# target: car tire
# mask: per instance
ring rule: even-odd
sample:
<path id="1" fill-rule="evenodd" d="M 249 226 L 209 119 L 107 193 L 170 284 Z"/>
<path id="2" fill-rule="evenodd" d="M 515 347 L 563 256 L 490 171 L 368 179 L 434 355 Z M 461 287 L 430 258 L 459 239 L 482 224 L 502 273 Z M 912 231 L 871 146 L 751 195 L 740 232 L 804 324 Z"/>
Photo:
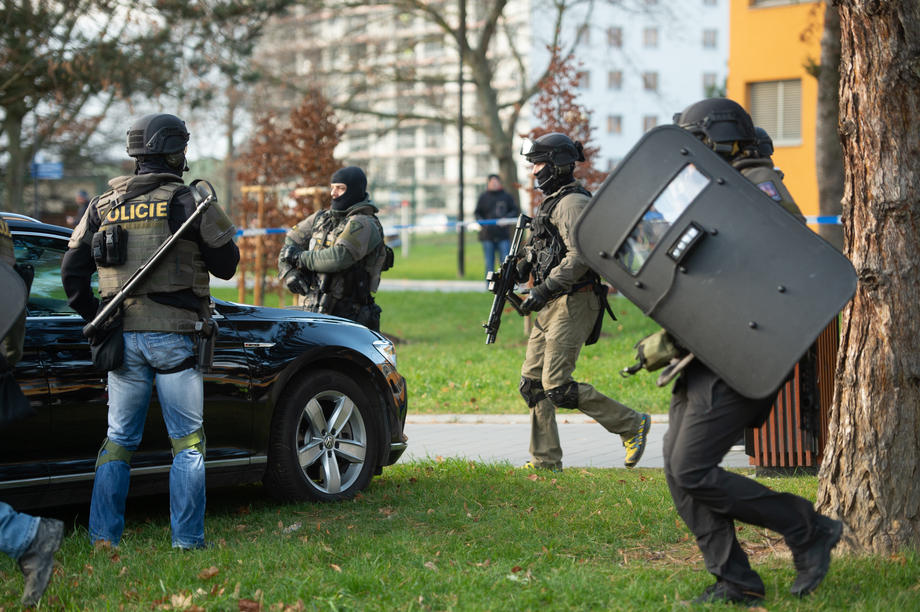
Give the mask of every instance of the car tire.
<path id="1" fill-rule="evenodd" d="M 352 498 L 367 486 L 375 472 L 382 430 L 379 420 L 379 414 L 357 382 L 344 374 L 329 369 L 305 373 L 292 381 L 276 408 L 271 425 L 267 471 L 263 483 L 276 498 L 292 501 L 310 500 L 333 501 Z"/>

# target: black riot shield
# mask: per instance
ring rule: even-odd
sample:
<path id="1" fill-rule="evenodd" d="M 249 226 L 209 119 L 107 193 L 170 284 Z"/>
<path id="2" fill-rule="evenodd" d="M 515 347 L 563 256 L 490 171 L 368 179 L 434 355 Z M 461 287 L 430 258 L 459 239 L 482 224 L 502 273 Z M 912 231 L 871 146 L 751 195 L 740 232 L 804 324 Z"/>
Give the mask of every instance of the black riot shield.
<path id="1" fill-rule="evenodd" d="M 25 307 L 28 293 L 25 284 L 20 276 L 13 267 L 4 262 L 0 262 L 0 284 L 4 297 L 0 302 L 0 340 L 4 337 L 22 313 Z"/>
<path id="2" fill-rule="evenodd" d="M 801 223 L 691 134 L 675 126 L 661 126 L 646 133 L 593 196 L 575 227 L 575 241 L 584 258 L 621 293 L 664 328 L 739 393 L 754 399 L 773 395 L 799 359 L 855 292 L 856 276 L 852 265 L 841 253 Z"/>

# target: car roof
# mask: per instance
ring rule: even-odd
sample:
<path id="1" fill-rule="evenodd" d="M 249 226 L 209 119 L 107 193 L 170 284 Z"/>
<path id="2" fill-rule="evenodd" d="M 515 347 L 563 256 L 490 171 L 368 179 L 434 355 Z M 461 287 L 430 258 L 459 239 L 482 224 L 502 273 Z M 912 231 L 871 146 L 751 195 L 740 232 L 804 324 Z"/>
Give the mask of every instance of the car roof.
<path id="1" fill-rule="evenodd" d="M 0 211 L 0 215 L 7 223 L 11 231 L 16 231 L 21 232 L 26 231 L 30 231 L 55 234 L 65 238 L 70 236 L 72 229 L 60 226 L 44 223 L 28 216 L 20 214 Z"/>

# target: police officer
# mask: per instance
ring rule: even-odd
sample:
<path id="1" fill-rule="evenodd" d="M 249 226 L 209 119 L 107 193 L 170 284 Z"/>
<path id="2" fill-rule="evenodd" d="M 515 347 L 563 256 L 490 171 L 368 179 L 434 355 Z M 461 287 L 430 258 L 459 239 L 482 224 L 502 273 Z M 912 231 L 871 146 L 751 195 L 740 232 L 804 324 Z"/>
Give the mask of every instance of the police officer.
<path id="1" fill-rule="evenodd" d="M 302 303 L 306 310 L 348 318 L 379 332 L 381 310 L 374 301 L 373 294 L 379 286 L 381 272 L 392 265 L 392 252 L 384 243 L 383 229 L 376 215 L 378 210 L 366 194 L 367 181 L 364 171 L 360 167 L 351 166 L 336 170 L 331 179 L 332 207 L 317 211 L 296 225 L 288 235 L 279 254 L 279 275 L 291 291 L 304 296 Z"/>
<path id="2" fill-rule="evenodd" d="M 123 364 L 108 373 L 108 432 L 98 455 L 89 519 L 89 537 L 94 544 L 117 546 L 122 535 L 132 456 L 140 444 L 154 380 L 173 455 L 170 477 L 170 507 L 173 548 L 192 549 L 204 547 L 205 486 L 202 371 L 197 368 L 195 325 L 210 312 L 209 273 L 226 280 L 234 276 L 240 253 L 232 240 L 236 228 L 215 202 L 190 228 L 122 305 L 124 352 Z M 86 320 L 92 320 L 100 305 L 91 288 L 90 277 L 98 269 L 99 293 L 103 301 L 112 298 L 158 246 L 167 240 L 196 209 L 196 201 L 181 177 L 188 169 L 185 156 L 189 134 L 183 121 L 171 114 L 150 114 L 137 119 L 127 131 L 127 154 L 135 159 L 135 174 L 109 180 L 110 190 L 93 200 L 73 233 L 62 263 L 62 280 L 70 305 Z"/>
<path id="3" fill-rule="evenodd" d="M 33 516 L 17 512 L 6 503 L 0 501 L 0 549 L 18 563 L 24 577 L 24 588 L 20 603 L 29 608 L 38 603 L 49 583 L 54 563 L 54 554 L 60 547 L 63 537 L 63 523 L 59 520 Z M 11 376 L 10 371 L 22 355 L 25 324 L 25 310 L 20 314 L 15 314 L 15 321 L 0 342 L 0 371 L 4 376 Z M 6 222 L 0 217 L 0 263 L 17 270 L 23 278 L 27 292 L 32 276 L 16 265 L 12 236 Z M 12 291 L 14 287 L 3 287 L 4 291 Z"/>
<path id="4" fill-rule="evenodd" d="M 841 536 L 842 524 L 816 512 L 808 500 L 792 494 L 775 492 L 752 479 L 720 468 L 721 460 L 747 427 L 760 425 L 769 413 L 774 395 L 758 400 L 743 397 L 698 360 L 694 360 L 682 371 L 673 388 L 669 418 L 669 428 L 664 438 L 665 475 L 677 511 L 695 536 L 708 571 L 717 578 L 695 601 L 699 603 L 709 602 L 756 603 L 763 599 L 765 590 L 762 580 L 750 565 L 736 538 L 734 520 L 740 520 L 781 533 L 792 552 L 797 575 L 790 591 L 799 597 L 814 590 L 828 572 L 831 551 Z M 759 152 L 753 124 L 747 112 L 731 99 L 717 98 L 697 102 L 675 116 L 675 123 L 694 134 L 780 205 L 799 218 L 804 219 L 769 159 Z"/>
<path id="5" fill-rule="evenodd" d="M 597 340 L 606 300 L 606 287 L 601 284 L 598 276 L 583 259 L 573 241 L 573 226 L 591 195 L 573 176 L 575 163 L 585 160 L 581 144 L 560 133 L 550 133 L 525 144 L 522 153 L 533 166 L 532 175 L 545 196 L 533 219 L 531 235 L 517 269 L 521 281 L 531 272 L 535 284 L 521 306 L 524 312 L 538 312 L 531 331 L 521 372 L 520 391 L 531 410 L 531 432 L 530 451 L 532 458 L 524 467 L 562 470 L 562 452 L 555 417 L 556 408 L 572 410 L 577 409 L 593 418 L 610 432 L 620 435 L 626 450 L 625 465 L 630 468 L 636 465 L 644 450 L 651 421 L 649 414 L 641 414 L 602 394 L 589 384 L 575 381 L 572 376 L 582 346 Z"/>

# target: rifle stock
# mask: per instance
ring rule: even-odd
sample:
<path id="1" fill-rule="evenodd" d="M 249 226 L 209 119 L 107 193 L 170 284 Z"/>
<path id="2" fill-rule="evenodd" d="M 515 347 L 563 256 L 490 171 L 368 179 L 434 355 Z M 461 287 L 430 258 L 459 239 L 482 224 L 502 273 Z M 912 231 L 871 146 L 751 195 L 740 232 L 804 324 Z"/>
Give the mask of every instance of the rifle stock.
<path id="1" fill-rule="evenodd" d="M 134 289 L 141 283 L 175 243 L 216 199 L 216 194 L 208 182 L 209 193 L 205 196 L 196 185 L 199 181 L 195 181 L 190 186 L 197 205 L 195 210 L 177 230 L 166 241 L 162 243 L 146 262 L 139 267 L 117 293 L 103 307 L 96 315 L 93 320 L 84 326 L 82 332 L 86 338 L 94 336 L 117 310 Z"/>
<path id="2" fill-rule="evenodd" d="M 510 303 L 519 314 L 524 315 L 520 307 L 523 300 L 514 292 L 515 284 L 515 269 L 519 252 L 523 239 L 524 231 L 530 226 L 531 218 L 522 214 L 518 218 L 509 253 L 502 263 L 498 271 L 489 272 L 486 278 L 489 283 L 489 290 L 494 293 L 494 297 L 487 322 L 483 324 L 487 335 L 486 345 L 494 343 L 500 326 L 502 313 L 506 302 Z"/>

